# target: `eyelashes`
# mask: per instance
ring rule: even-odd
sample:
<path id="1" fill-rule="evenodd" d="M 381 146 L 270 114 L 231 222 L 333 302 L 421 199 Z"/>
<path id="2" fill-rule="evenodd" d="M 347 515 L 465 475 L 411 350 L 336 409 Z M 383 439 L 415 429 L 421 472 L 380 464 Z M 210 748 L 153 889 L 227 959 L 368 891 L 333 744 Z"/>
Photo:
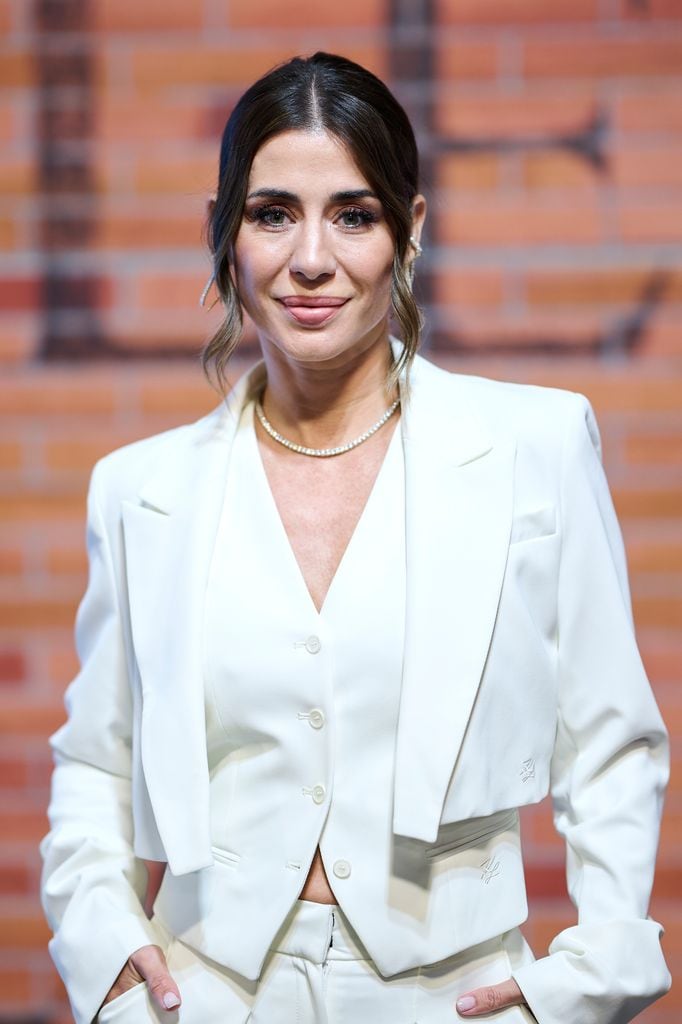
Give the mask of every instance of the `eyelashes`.
<path id="1" fill-rule="evenodd" d="M 249 221 L 259 223 L 268 228 L 278 230 L 285 228 L 291 219 L 289 212 L 283 207 L 271 205 L 262 205 L 249 211 L 246 216 Z M 368 227 L 375 223 L 380 219 L 377 214 L 364 208 L 354 206 L 345 208 L 337 214 L 335 221 L 340 221 L 342 229 L 352 232 Z"/>

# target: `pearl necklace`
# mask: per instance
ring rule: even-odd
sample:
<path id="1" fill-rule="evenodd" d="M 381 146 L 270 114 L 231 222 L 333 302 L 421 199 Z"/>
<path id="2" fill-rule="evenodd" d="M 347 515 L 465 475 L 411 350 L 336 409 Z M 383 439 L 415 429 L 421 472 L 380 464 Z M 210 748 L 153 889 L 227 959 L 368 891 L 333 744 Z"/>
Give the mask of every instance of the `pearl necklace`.
<path id="1" fill-rule="evenodd" d="M 397 398 L 376 423 L 352 441 L 336 447 L 319 449 L 302 446 L 283 437 L 279 432 L 275 430 L 265 416 L 261 402 L 257 401 L 255 405 L 256 412 L 260 422 L 267 433 L 276 441 L 287 448 L 300 454 L 316 457 L 329 457 L 339 455 L 351 450 L 367 440 L 374 434 L 389 420 L 400 404 L 400 398 Z"/>

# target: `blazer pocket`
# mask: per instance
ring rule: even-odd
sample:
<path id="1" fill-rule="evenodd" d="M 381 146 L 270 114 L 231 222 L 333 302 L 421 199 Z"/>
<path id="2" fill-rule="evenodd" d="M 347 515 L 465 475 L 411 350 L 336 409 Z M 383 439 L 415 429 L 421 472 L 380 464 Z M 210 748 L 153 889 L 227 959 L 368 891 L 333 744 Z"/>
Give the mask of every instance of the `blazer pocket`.
<path id="1" fill-rule="evenodd" d="M 544 506 L 539 508 L 520 512 L 513 520 L 510 542 L 511 545 L 552 535 L 556 533 L 556 511 L 554 506 Z"/>
<path id="2" fill-rule="evenodd" d="M 242 856 L 229 850 L 214 846 L 212 846 L 211 850 L 215 861 L 217 861 L 229 867 L 236 868 L 239 864 Z"/>
<path id="3" fill-rule="evenodd" d="M 437 841 L 426 849 L 425 856 L 429 859 L 467 847 L 473 847 L 482 845 L 495 836 L 503 832 L 516 828 L 518 821 L 518 812 L 516 808 L 496 813 L 489 816 L 441 825 Z"/>

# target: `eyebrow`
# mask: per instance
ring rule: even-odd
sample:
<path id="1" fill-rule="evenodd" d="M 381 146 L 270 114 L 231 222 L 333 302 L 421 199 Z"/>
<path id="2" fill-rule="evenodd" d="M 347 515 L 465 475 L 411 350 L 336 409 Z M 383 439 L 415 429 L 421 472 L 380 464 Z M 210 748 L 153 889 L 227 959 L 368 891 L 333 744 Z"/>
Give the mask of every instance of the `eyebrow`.
<path id="1" fill-rule="evenodd" d="M 250 193 L 246 199 L 265 198 L 277 200 L 285 202 L 300 203 L 300 198 L 295 194 L 286 190 L 274 188 L 265 187 Z M 366 198 L 378 199 L 377 194 L 369 189 L 357 189 L 335 192 L 330 197 L 331 201 L 337 203 L 351 202 Z"/>

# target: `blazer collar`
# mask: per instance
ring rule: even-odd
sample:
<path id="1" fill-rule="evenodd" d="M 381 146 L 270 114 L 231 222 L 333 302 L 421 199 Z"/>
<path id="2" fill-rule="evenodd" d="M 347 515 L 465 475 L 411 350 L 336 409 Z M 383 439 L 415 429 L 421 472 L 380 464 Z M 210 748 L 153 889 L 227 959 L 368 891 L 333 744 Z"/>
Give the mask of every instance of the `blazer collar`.
<path id="1" fill-rule="evenodd" d="M 431 842 L 435 841 L 448 786 L 456 783 L 456 765 L 481 680 L 495 622 L 505 569 L 512 521 L 512 495 L 515 446 L 508 438 L 494 434 L 479 415 L 471 396 L 477 392 L 470 378 L 447 374 L 421 359 L 414 366 L 408 404 L 403 410 L 406 510 L 406 618 L 402 689 L 396 749 L 393 832 Z"/>

